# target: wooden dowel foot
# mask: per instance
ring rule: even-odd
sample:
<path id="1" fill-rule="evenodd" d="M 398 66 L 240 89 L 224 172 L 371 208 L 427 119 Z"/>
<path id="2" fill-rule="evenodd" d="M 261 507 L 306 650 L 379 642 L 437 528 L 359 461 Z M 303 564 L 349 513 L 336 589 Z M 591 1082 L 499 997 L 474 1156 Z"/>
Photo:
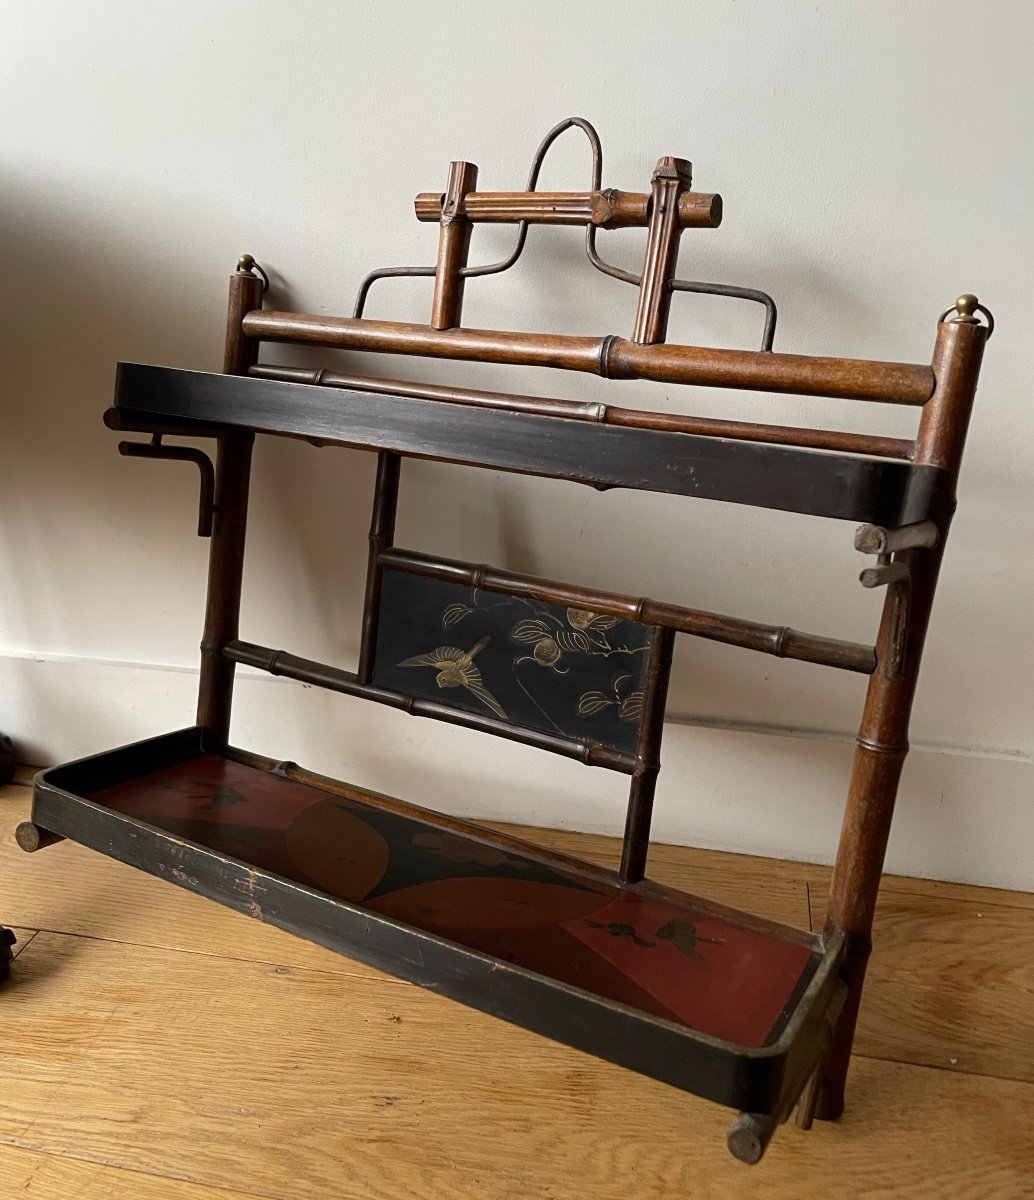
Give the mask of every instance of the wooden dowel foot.
<path id="1" fill-rule="evenodd" d="M 780 1121 L 778 1114 L 757 1114 L 744 1112 L 739 1114 L 731 1126 L 727 1136 L 727 1147 L 734 1157 L 745 1164 L 754 1165 L 760 1161 Z"/>
<path id="2" fill-rule="evenodd" d="M 64 840 L 64 837 L 41 828 L 29 820 L 18 825 L 15 832 L 15 838 L 20 848 L 27 853 L 33 853 Z"/>

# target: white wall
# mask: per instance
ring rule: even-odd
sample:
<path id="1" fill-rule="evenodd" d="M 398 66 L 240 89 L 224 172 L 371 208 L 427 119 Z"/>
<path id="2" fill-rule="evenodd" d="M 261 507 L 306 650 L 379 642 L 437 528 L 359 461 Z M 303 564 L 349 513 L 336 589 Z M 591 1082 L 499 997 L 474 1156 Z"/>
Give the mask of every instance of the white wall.
<path id="1" fill-rule="evenodd" d="M 741 2 L 491 4 L 243 0 L 4 0 L 0 5 L 0 375 L 3 391 L 0 497 L 0 722 L 32 762 L 53 762 L 191 723 L 206 546 L 192 535 L 197 477 L 190 467 L 121 460 L 101 419 L 118 358 L 217 370 L 228 272 L 247 250 L 274 272 L 276 306 L 347 314 L 362 274 L 377 265 L 433 261 L 436 231 L 412 218 L 413 194 L 442 187 L 450 158 L 477 161 L 483 188 L 519 188 L 543 131 L 568 113 L 588 116 L 605 140 L 605 185 L 645 190 L 655 159 L 666 152 L 693 159 L 697 188 L 724 193 L 725 225 L 684 236 L 683 273 L 767 288 L 781 305 L 777 349 L 928 362 L 937 313 L 969 289 L 996 312 L 917 709 L 890 864 L 898 871 L 1034 888 L 1031 429 L 1032 110 L 1029 60 L 1034 11 L 1027 3 Z M 415 462 L 405 468 L 400 543 L 859 640 L 871 640 L 881 596 L 860 589 L 849 525 L 708 503 L 592 490 Z M 864 679 L 683 639 L 677 657 L 656 832 L 667 840 L 827 860 L 833 851 Z M 454 811 L 611 831 L 621 828 L 623 780 L 539 754 L 276 680 L 242 682 L 234 734 L 239 743 Z M 242 636 L 345 665 L 355 660 L 372 456 L 266 441 L 258 452 Z M 627 334 L 636 294 L 588 268 L 576 231 L 534 230 L 519 270 L 468 287 L 467 325 Z M 916 411 L 689 390 L 411 360 L 410 376 L 681 408 L 701 413 L 910 434 Z M 686 296 L 676 299 L 670 339 L 715 345 L 753 345 L 761 326 L 754 306 Z M 368 315 L 426 320 L 431 290 L 425 281 L 379 285 Z M 587 150 L 567 133 L 541 179 L 544 187 L 586 187 Z M 604 253 L 634 269 L 643 233 L 602 234 Z M 478 262 L 504 253 L 512 231 L 480 228 L 473 243 Z M 365 358 L 360 366 L 399 373 L 399 364 Z"/>

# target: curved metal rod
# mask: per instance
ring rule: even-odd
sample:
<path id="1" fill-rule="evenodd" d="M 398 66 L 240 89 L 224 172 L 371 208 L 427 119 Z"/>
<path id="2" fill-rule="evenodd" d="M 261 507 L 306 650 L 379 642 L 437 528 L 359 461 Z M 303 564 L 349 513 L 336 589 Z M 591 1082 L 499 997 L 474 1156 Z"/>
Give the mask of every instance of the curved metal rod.
<path id="1" fill-rule="evenodd" d="M 624 270 L 608 263 L 599 256 L 595 246 L 596 226 L 590 223 L 586 230 L 586 252 L 591 265 L 601 272 L 619 280 L 638 287 L 641 283 L 641 276 Z"/>
<path id="2" fill-rule="evenodd" d="M 761 346 L 761 352 L 771 352 L 777 320 L 777 308 L 773 298 L 763 291 L 729 285 L 680 280 L 675 279 L 670 282 L 671 290 L 696 293 L 711 294 L 749 300 L 762 304 L 767 311 Z M 590 262 L 601 272 L 638 287 L 641 283 L 641 276 L 616 267 L 602 260 L 595 251 L 594 226 L 588 226 L 586 248 Z"/>
<path id="3" fill-rule="evenodd" d="M 552 128 L 541 142 L 532 159 L 526 191 L 534 193 L 546 154 L 556 139 L 569 128 L 576 127 L 582 130 L 589 140 L 592 153 L 592 191 L 600 191 L 602 182 L 602 148 L 598 133 L 588 121 L 579 117 L 569 117 Z M 394 267 L 377 269 L 369 273 L 361 283 L 353 313 L 354 318 L 362 317 L 370 288 L 377 279 L 407 277 L 434 277 L 435 267 Z M 505 259 L 481 266 L 461 268 L 460 275 L 465 278 L 479 277 L 504 272 L 515 264 L 523 252 L 528 230 L 528 221 L 520 221 L 518 225 L 517 239 L 513 250 Z"/>
<path id="4" fill-rule="evenodd" d="M 368 274 L 361 283 L 353 311 L 353 318 L 361 318 L 364 310 L 369 291 L 373 283 L 379 279 L 386 278 L 409 277 L 434 277 L 436 268 L 432 267 L 393 267 L 376 269 Z"/>
<path id="5" fill-rule="evenodd" d="M 555 140 L 570 127 L 577 127 L 585 133 L 590 143 L 592 154 L 592 175 L 591 192 L 600 191 L 602 182 L 602 147 L 597 131 L 586 119 L 570 116 L 550 130 L 534 154 L 525 192 L 533 192 L 537 190 L 538 177 L 547 152 Z M 528 229 L 528 221 L 520 221 L 518 225 L 517 239 L 513 250 L 508 257 L 495 263 L 477 267 L 461 268 L 460 275 L 467 278 L 478 277 L 503 272 L 515 264 L 523 251 Z"/>
<path id="6" fill-rule="evenodd" d="M 676 291 L 710 294 L 748 300 L 762 304 L 766 310 L 766 316 L 761 348 L 762 352 L 771 352 L 773 344 L 777 318 L 777 309 L 774 300 L 766 293 L 759 290 L 719 284 L 685 281 L 676 279 L 671 282 L 671 290 Z"/>

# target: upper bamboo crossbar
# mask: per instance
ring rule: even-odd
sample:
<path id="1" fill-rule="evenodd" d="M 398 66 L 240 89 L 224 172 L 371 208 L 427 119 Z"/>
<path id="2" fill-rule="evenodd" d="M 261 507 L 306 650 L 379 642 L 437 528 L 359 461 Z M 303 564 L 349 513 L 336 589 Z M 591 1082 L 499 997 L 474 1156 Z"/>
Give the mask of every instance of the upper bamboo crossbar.
<path id="1" fill-rule="evenodd" d="M 924 406 L 934 392 L 934 376 L 930 366 L 900 363 L 664 344 L 642 344 L 615 336 L 593 337 L 459 328 L 436 329 L 426 325 L 255 309 L 242 318 L 242 332 L 247 339 L 454 360 L 546 367 L 592 374 L 606 378 L 632 379 Z"/>
<path id="2" fill-rule="evenodd" d="M 591 225 L 608 229 L 648 226 L 651 195 L 608 189 L 579 192 L 505 192 L 471 191 L 461 197 L 456 206 L 456 213 L 475 223 L 519 223 L 561 225 Z M 717 228 L 721 223 L 723 212 L 722 198 L 717 194 L 686 192 L 679 197 L 678 215 L 680 228 Z M 414 204 L 417 219 L 423 222 L 437 222 L 441 220 L 446 197 L 443 193 L 419 193 Z"/>

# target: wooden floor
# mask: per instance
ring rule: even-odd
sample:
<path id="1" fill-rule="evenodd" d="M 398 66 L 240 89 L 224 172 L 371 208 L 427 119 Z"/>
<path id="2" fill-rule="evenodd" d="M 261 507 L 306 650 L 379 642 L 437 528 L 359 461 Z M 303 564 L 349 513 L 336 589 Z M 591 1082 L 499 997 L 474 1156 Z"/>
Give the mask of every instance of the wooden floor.
<path id="1" fill-rule="evenodd" d="M 27 857 L 13 846 L 13 827 L 28 815 L 28 787 L 0 790 L 0 919 L 16 926 L 20 941 L 11 982 L 0 993 L 0 1196 L 39 1200 L 187 1200 L 273 1197 L 279 1200 L 575 1200 L 840 1199 L 1006 1200 L 1034 1197 L 1034 895 L 898 878 L 887 879 L 878 916 L 877 944 L 843 1121 L 804 1133 L 789 1124 L 779 1131 L 762 1165 L 750 1169 L 732 1160 L 723 1146 L 730 1113 L 412 987 L 67 843 Z M 650 872 L 659 879 L 802 926 L 821 918 L 826 868 L 659 846 Z M 596 836 L 519 831 L 585 857 L 614 860 L 615 843 Z"/>

